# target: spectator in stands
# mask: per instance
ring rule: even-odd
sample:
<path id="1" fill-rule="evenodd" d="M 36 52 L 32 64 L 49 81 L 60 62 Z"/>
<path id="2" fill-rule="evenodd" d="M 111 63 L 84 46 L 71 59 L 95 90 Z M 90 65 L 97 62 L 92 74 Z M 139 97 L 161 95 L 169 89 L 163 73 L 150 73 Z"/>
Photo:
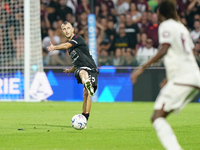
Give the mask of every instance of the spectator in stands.
<path id="1" fill-rule="evenodd" d="M 150 10 L 152 12 L 157 12 L 155 11 L 158 5 L 158 0 L 148 0 L 148 10 Z"/>
<path id="2" fill-rule="evenodd" d="M 105 48 L 101 46 L 101 44 L 103 40 L 105 34 L 105 30 L 106 30 L 104 26 L 100 23 L 96 22 L 96 31 L 97 39 L 96 37 L 97 43 L 97 53 L 99 54 L 102 48 Z"/>
<path id="3" fill-rule="evenodd" d="M 146 32 L 148 37 L 151 37 L 153 40 L 154 45 L 153 45 L 156 49 L 158 46 L 158 18 L 156 13 L 153 13 L 152 16 L 152 22 L 151 20 L 152 23 L 153 24 L 148 27 Z"/>
<path id="4" fill-rule="evenodd" d="M 51 26 L 53 22 L 57 19 L 56 14 L 56 10 L 59 9 L 59 5 L 56 1 L 52 0 L 51 0 L 49 4 L 47 6 L 45 10 L 46 12 L 45 16 L 46 15 L 47 15 L 46 18 L 48 21 L 49 22 L 49 26 Z M 49 28 L 47 23 L 45 19 L 46 25 L 48 28 Z"/>
<path id="5" fill-rule="evenodd" d="M 67 0 L 67 1 L 66 5 L 72 9 L 73 15 L 76 15 L 76 9 L 78 6 L 78 0 Z"/>
<path id="6" fill-rule="evenodd" d="M 136 57 L 138 64 L 140 65 L 147 61 L 155 55 L 157 55 L 155 54 L 159 51 L 157 49 L 153 47 L 153 39 L 149 37 L 148 37 L 146 42 L 146 46 L 144 47 L 140 47 L 137 52 Z"/>
<path id="7" fill-rule="evenodd" d="M 194 30 L 192 30 L 190 34 L 192 39 L 193 39 L 194 44 L 196 41 L 197 43 L 197 41 L 200 36 L 200 20 L 195 20 L 194 23 Z"/>
<path id="8" fill-rule="evenodd" d="M 197 41 L 198 41 L 199 44 L 200 42 L 200 36 Z"/>
<path id="9" fill-rule="evenodd" d="M 84 36 L 85 28 L 87 25 L 87 13 L 86 12 L 82 12 L 80 15 L 80 20 L 79 18 L 77 27 L 78 31 L 78 34 L 82 36 Z"/>
<path id="10" fill-rule="evenodd" d="M 115 54 L 113 59 L 112 60 L 112 65 L 117 66 L 122 66 L 124 62 L 124 59 L 122 55 L 122 49 L 121 48 L 118 48 L 115 50 Z"/>
<path id="11" fill-rule="evenodd" d="M 65 21 L 66 15 L 66 14 L 71 13 L 72 14 L 73 13 L 71 8 L 66 5 L 66 0 L 59 0 L 59 5 L 57 9 L 56 10 L 56 14 L 57 18 L 56 16 L 57 20 L 61 20 L 60 19 L 64 21 Z"/>
<path id="12" fill-rule="evenodd" d="M 9 60 L 13 60 L 13 59 L 15 56 L 17 46 L 16 39 L 17 39 L 19 34 L 18 33 L 22 32 L 23 28 L 22 30 L 21 26 L 20 26 L 22 22 L 19 22 L 22 20 L 17 20 L 20 18 L 16 18 L 12 9 L 8 9 L 10 8 L 10 2 L 9 4 L 8 2 L 6 7 L 5 4 L 3 9 L 6 10 L 3 12 L 7 13 L 3 15 L 5 15 L 5 25 L 3 27 L 3 36 L 4 34 L 3 41 L 4 45 L 5 53 L 7 56 Z M 17 11 L 19 11 L 18 9 Z"/>
<path id="13" fill-rule="evenodd" d="M 104 27 L 104 30 L 106 30 L 108 26 L 107 27 L 107 23 L 108 19 L 106 17 L 102 17 L 100 20 L 100 24 Z"/>
<path id="14" fill-rule="evenodd" d="M 41 33 L 42 39 L 43 41 L 44 37 L 48 36 L 48 27 L 47 29 L 46 24 L 44 20 L 41 20 Z"/>
<path id="15" fill-rule="evenodd" d="M 104 4 L 103 1 L 100 5 L 100 10 L 98 18 L 109 18 L 107 17 L 112 16 L 112 20 L 114 18 L 111 13 L 111 12 L 108 11 L 108 8 L 105 2 Z"/>
<path id="16" fill-rule="evenodd" d="M 104 26 L 96 21 L 96 36 L 97 50 L 97 54 L 99 54 L 102 48 L 101 49 L 101 44 L 105 33 L 105 29 Z M 87 33 L 88 28 L 86 26 L 84 29 L 85 33 L 84 31 L 84 37 L 87 44 L 88 42 L 88 31 Z"/>
<path id="17" fill-rule="evenodd" d="M 187 28 L 187 21 L 185 17 L 181 17 L 180 20 L 183 25 Z"/>
<path id="18" fill-rule="evenodd" d="M 124 54 L 124 59 L 123 66 L 137 66 L 137 62 L 134 56 L 133 57 L 132 49 L 131 48 L 127 48 Z"/>
<path id="19" fill-rule="evenodd" d="M 101 4 L 103 3 L 107 5 L 107 8 L 108 12 L 114 13 L 114 5 L 112 0 L 97 0 L 95 8 L 95 12 L 96 16 L 99 16 L 99 13 L 101 13 L 100 7 L 101 9 Z"/>
<path id="20" fill-rule="evenodd" d="M 49 66 L 50 64 L 50 56 L 48 55 L 48 51 L 47 50 L 43 48 L 42 50 L 43 62 L 44 67 L 45 66 Z"/>
<path id="21" fill-rule="evenodd" d="M 195 43 L 194 54 L 198 65 L 200 68 L 200 43 L 198 42 Z"/>
<path id="22" fill-rule="evenodd" d="M 189 4 L 189 0 L 177 0 L 177 10 L 178 12 L 181 16 L 185 16 L 185 12 L 187 9 Z"/>
<path id="23" fill-rule="evenodd" d="M 130 14 L 127 14 L 126 17 L 126 23 L 125 21 L 126 28 L 125 32 L 127 36 L 129 36 L 132 41 L 130 46 L 129 44 L 129 48 L 131 48 L 135 50 L 136 45 L 138 42 L 140 38 L 138 25 L 134 23 L 132 23 L 132 19 Z"/>
<path id="24" fill-rule="evenodd" d="M 150 23 L 152 19 L 152 12 L 151 11 L 147 11 L 147 19 Z"/>
<path id="25" fill-rule="evenodd" d="M 119 48 L 126 48 L 130 47 L 132 41 L 133 40 L 128 37 L 130 36 L 127 36 L 125 30 L 126 28 L 124 23 L 120 23 L 119 30 L 119 34 L 116 35 L 114 41 L 114 45 L 116 49 Z"/>
<path id="26" fill-rule="evenodd" d="M 88 0 L 81 0 L 81 3 L 77 6 L 76 13 L 77 14 L 81 14 L 82 12 L 86 12 L 88 15 L 90 12 L 90 3 L 89 5 Z"/>
<path id="27" fill-rule="evenodd" d="M 60 37 L 56 35 L 55 34 L 55 29 L 53 28 L 48 31 L 49 36 L 48 36 L 43 39 L 43 43 L 42 44 L 44 49 L 49 46 L 50 40 L 53 44 L 53 41 L 56 45 L 60 44 Z M 54 65 L 52 66 L 59 65 L 63 65 L 61 66 L 65 65 L 65 62 L 64 61 L 60 59 L 59 54 L 59 50 L 56 50 L 50 53 L 48 53 L 48 54 L 51 59 L 50 65 Z"/>
<path id="28" fill-rule="evenodd" d="M 195 14 L 194 16 L 194 20 L 200 20 L 200 14 Z"/>
<path id="29" fill-rule="evenodd" d="M 147 14 L 148 16 L 147 12 L 143 12 L 142 15 L 141 19 L 137 24 L 140 30 L 140 33 L 146 32 L 146 31 L 150 24 L 150 21 L 148 21 Z"/>
<path id="30" fill-rule="evenodd" d="M 142 16 L 141 12 L 137 10 L 136 4 L 132 2 L 130 5 L 130 11 L 129 12 L 132 17 L 132 23 L 137 23 L 141 20 L 141 16 Z"/>
<path id="31" fill-rule="evenodd" d="M 136 51 L 134 52 L 135 56 L 139 48 L 142 48 L 146 46 L 147 36 L 147 34 L 145 33 L 141 33 L 140 37 L 140 41 L 136 46 Z"/>
<path id="32" fill-rule="evenodd" d="M 147 0 L 136 0 L 136 2 L 135 3 L 138 10 L 138 11 L 143 12 L 147 11 L 149 6 L 148 5 Z"/>
<path id="33" fill-rule="evenodd" d="M 24 65 L 24 36 L 18 36 L 16 40 L 16 54 L 12 61 L 10 65 L 19 66 L 19 65 L 22 66 Z"/>
<path id="34" fill-rule="evenodd" d="M 100 52 L 99 56 L 98 57 L 98 65 L 101 66 L 107 66 L 111 65 L 110 58 L 108 54 L 108 51 L 104 49 L 103 48 Z"/>
<path id="35" fill-rule="evenodd" d="M 127 13 L 130 7 L 128 2 L 125 0 L 118 0 L 116 7 L 116 10 L 114 11 L 113 12 L 114 15 L 118 15 Z"/>
<path id="36" fill-rule="evenodd" d="M 193 0 L 193 2 L 192 0 L 188 6 L 186 13 L 187 23 L 188 21 L 188 26 L 191 30 L 193 28 L 194 20 L 195 13 L 196 14 L 200 14 L 200 1 L 198 0 Z"/>
<path id="37" fill-rule="evenodd" d="M 101 45 L 104 45 L 104 49 L 106 49 L 110 55 L 113 55 L 114 53 L 114 45 L 113 41 L 114 43 L 114 38 L 116 34 L 116 32 L 114 28 L 114 24 L 113 20 L 108 20 L 108 28 L 105 30 L 105 34 L 102 42 Z"/>
<path id="38" fill-rule="evenodd" d="M 195 43 L 195 48 L 194 48 L 197 53 L 198 51 L 200 57 L 200 43 L 198 42 Z"/>
<path id="39" fill-rule="evenodd" d="M 114 28 L 116 29 L 116 33 L 119 33 L 119 27 L 120 23 L 125 23 L 126 19 L 126 15 L 125 14 L 121 14 L 120 16 L 119 14 L 119 21 L 115 24 Z"/>
<path id="40" fill-rule="evenodd" d="M 40 6 L 40 14 L 41 20 L 44 20 L 45 19 L 45 15 L 46 11 L 45 13 L 46 5 L 43 3 L 41 3 Z"/>

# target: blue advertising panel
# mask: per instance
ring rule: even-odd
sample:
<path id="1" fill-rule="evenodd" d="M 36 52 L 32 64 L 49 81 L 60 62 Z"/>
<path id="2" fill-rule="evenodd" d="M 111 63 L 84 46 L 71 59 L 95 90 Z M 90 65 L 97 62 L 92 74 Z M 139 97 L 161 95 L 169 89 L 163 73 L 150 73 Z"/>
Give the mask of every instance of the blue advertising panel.
<path id="1" fill-rule="evenodd" d="M 14 73 L 4 74 L 0 74 L 0 99 L 3 100 L 10 100 L 23 99 L 24 97 L 24 78 L 22 73 L 18 70 L 18 71 Z"/>
<path id="2" fill-rule="evenodd" d="M 100 69 L 98 89 L 98 102 L 113 102 L 117 101 L 124 102 L 131 102 L 132 100 L 132 85 L 130 81 L 130 73 L 117 73 L 115 69 L 111 73 L 109 69 L 103 70 L 105 69 Z M 73 74 L 68 75 L 50 70 L 48 70 L 47 73 L 47 77 L 49 81 L 52 88 L 54 94 L 48 98 L 48 100 L 59 101 L 81 101 L 83 100 L 82 95 L 83 89 L 83 85 L 81 84 L 77 84 L 77 82 Z"/>

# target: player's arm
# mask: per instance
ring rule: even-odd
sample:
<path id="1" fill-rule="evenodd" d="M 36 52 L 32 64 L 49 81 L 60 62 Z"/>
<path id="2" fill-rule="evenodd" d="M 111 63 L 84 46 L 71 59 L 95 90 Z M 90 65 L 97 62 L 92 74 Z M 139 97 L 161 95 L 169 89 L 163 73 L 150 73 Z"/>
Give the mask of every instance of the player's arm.
<path id="1" fill-rule="evenodd" d="M 168 80 L 167 79 L 166 77 L 164 80 L 163 78 L 163 80 L 160 84 L 160 88 L 162 89 L 166 84 Z"/>
<path id="2" fill-rule="evenodd" d="M 68 69 L 64 68 L 63 71 L 66 75 L 67 72 L 69 76 L 71 72 L 72 74 L 75 70 L 75 67 L 73 65 L 71 69 Z"/>
<path id="3" fill-rule="evenodd" d="M 161 48 L 160 49 L 156 55 L 146 63 L 138 68 L 139 69 L 134 70 L 131 75 L 131 79 L 132 83 L 135 83 L 137 81 L 137 77 L 141 74 L 143 73 L 144 69 L 145 69 L 151 65 L 153 63 L 154 63 L 160 59 L 166 54 L 168 49 L 170 46 L 170 44 L 162 44 Z"/>
<path id="4" fill-rule="evenodd" d="M 68 49 L 73 46 L 70 42 L 69 44 L 69 42 L 58 45 L 54 46 L 50 41 L 50 46 L 48 47 L 47 48 L 49 52 L 51 52 L 55 50 L 64 50 Z"/>

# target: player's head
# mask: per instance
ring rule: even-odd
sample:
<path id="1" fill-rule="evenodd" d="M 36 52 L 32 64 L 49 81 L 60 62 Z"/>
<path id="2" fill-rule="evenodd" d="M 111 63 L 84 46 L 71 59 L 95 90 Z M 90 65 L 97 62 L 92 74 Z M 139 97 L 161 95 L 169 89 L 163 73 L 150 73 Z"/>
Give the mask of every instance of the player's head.
<path id="1" fill-rule="evenodd" d="M 161 21 L 161 22 L 168 19 L 173 19 L 177 21 L 179 20 L 178 17 L 176 9 L 176 5 L 174 1 L 172 0 L 165 0 L 161 1 L 161 2 L 158 7 L 158 13 L 159 21 Z"/>
<path id="2" fill-rule="evenodd" d="M 70 39 L 74 34 L 74 29 L 71 24 L 67 21 L 63 22 L 63 24 L 61 26 L 62 31 L 66 38 Z"/>

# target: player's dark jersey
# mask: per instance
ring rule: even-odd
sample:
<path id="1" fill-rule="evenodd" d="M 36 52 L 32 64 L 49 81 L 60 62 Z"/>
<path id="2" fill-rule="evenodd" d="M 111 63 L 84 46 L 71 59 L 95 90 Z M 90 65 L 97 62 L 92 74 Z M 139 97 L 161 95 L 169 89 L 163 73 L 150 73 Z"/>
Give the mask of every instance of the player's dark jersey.
<path id="1" fill-rule="evenodd" d="M 72 62 L 75 68 L 86 67 L 88 67 L 92 69 L 94 68 L 96 69 L 97 67 L 91 55 L 90 54 L 89 49 L 85 41 L 82 37 L 83 36 L 78 35 L 74 35 L 72 39 L 68 42 L 71 43 L 73 46 L 72 47 L 68 49 L 70 56 L 72 60 Z"/>

